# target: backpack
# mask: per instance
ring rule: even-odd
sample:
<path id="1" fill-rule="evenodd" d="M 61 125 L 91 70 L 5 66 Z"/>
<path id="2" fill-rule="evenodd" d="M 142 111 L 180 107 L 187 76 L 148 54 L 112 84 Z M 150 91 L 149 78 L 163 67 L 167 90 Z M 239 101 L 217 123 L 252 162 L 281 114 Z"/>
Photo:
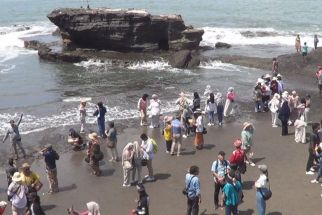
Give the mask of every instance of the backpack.
<path id="1" fill-rule="evenodd" d="M 153 146 L 153 152 L 155 155 L 158 151 L 158 145 L 154 139 L 150 138 L 151 140 L 151 142 Z"/>
<path id="2" fill-rule="evenodd" d="M 218 172 L 218 163 L 219 163 L 217 159 L 215 167 L 216 172 Z M 225 169 L 227 169 L 228 165 L 228 163 L 225 159 L 224 162 Z"/>

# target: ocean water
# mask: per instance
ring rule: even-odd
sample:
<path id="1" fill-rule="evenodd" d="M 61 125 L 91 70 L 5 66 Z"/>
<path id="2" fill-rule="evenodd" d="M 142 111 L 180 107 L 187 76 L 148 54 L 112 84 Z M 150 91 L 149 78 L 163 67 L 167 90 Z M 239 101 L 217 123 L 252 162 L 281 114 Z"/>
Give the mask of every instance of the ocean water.
<path id="1" fill-rule="evenodd" d="M 141 95 L 146 92 L 159 94 L 163 103 L 163 111 L 167 112 L 175 110 L 174 102 L 181 90 L 191 95 L 195 91 L 202 93 L 207 83 L 224 93 L 229 86 L 234 86 L 240 100 L 249 100 L 252 86 L 257 77 L 267 72 L 223 63 L 218 61 L 202 62 L 199 68 L 191 70 L 182 70 L 171 68 L 164 60 L 136 62 L 126 67 L 113 67 L 110 62 L 98 62 L 94 59 L 76 64 L 56 63 L 39 60 L 36 51 L 26 50 L 21 39 L 32 36 L 49 34 L 56 29 L 47 19 L 46 15 L 56 8 L 63 7 L 86 7 L 86 1 L 76 0 L 63 1 L 59 0 L 1 0 L 0 6 L 0 136 L 5 133 L 9 120 L 18 116 L 22 112 L 26 113 L 21 127 L 22 133 L 38 132 L 45 129 L 62 125 L 71 126 L 78 122 L 77 107 L 81 98 L 87 98 L 89 102 L 89 112 L 93 112 L 94 104 L 101 100 L 108 105 L 108 119 L 124 119 L 137 117 L 136 102 Z M 145 9 L 153 14 L 182 14 L 186 24 L 190 24 L 205 30 L 202 45 L 214 46 L 217 41 L 230 43 L 234 46 L 230 50 L 216 51 L 216 55 L 232 54 L 265 57 L 270 57 L 294 51 L 295 34 L 300 34 L 303 41 L 307 41 L 309 46 L 312 46 L 314 33 L 322 37 L 322 15 L 319 11 L 320 2 L 311 0 L 250 0 L 246 1 L 238 0 L 187 1 L 179 0 L 175 1 L 165 0 L 138 0 L 134 1 L 122 0 L 113 1 L 107 0 L 90 0 L 90 7 L 130 8 Z M 94 123 L 95 119 L 90 117 L 89 122 Z"/>

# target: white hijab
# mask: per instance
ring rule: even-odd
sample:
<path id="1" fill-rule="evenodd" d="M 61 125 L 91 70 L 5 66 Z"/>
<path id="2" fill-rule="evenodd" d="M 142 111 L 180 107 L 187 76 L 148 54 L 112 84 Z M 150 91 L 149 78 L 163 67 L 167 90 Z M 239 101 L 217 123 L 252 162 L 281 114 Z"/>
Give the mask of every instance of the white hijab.
<path id="1" fill-rule="evenodd" d="M 88 202 L 87 204 L 87 208 L 89 212 L 88 214 L 91 215 L 100 215 L 99 205 L 95 202 L 91 201 L 93 202 Z"/>

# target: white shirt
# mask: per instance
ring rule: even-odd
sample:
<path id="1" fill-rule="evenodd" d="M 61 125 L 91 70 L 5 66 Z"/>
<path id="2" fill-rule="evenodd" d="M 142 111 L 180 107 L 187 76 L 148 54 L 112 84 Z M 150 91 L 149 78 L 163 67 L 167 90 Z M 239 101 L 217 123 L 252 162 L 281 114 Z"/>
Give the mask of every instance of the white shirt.
<path id="1" fill-rule="evenodd" d="M 25 208 L 27 204 L 27 200 L 26 195 L 28 191 L 28 189 L 26 186 L 18 184 L 19 183 L 13 182 L 9 185 L 7 194 L 10 196 L 12 196 L 11 201 L 13 206 L 20 209 Z"/>
<path id="2" fill-rule="evenodd" d="M 204 125 L 203 124 L 203 118 L 201 114 L 200 117 L 199 115 L 196 121 L 196 132 L 203 132 Z"/>
<path id="3" fill-rule="evenodd" d="M 160 104 L 161 104 L 160 100 L 156 100 L 152 99 L 151 101 L 150 99 L 150 105 L 148 109 L 150 110 L 152 116 L 153 115 L 159 115 L 161 111 L 161 109 Z"/>
<path id="4" fill-rule="evenodd" d="M 144 149 L 145 149 L 145 151 L 148 156 L 148 158 L 144 156 L 143 157 L 150 160 L 153 160 L 154 157 L 153 146 L 152 142 L 150 138 L 149 137 L 147 141 L 142 141 L 141 147 Z"/>
<path id="5" fill-rule="evenodd" d="M 277 99 L 273 98 L 268 104 L 269 108 L 272 113 L 276 113 L 279 108 L 280 101 Z"/>
<path id="6" fill-rule="evenodd" d="M 267 188 L 267 176 L 265 174 L 261 174 L 257 181 L 255 183 L 255 187 L 258 188 Z"/>

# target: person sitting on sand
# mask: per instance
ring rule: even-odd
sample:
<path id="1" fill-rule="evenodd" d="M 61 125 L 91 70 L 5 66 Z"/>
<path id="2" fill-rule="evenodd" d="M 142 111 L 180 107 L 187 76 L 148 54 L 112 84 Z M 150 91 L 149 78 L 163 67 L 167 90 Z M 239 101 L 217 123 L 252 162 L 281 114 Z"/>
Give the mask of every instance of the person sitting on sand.
<path id="1" fill-rule="evenodd" d="M 70 129 L 69 130 L 68 143 L 69 143 L 73 146 L 73 150 L 81 150 L 83 142 L 83 138 L 75 131 L 76 130 L 72 128 Z"/>
<path id="2" fill-rule="evenodd" d="M 301 49 L 301 42 L 300 37 L 301 36 L 297 35 L 295 41 L 295 46 L 297 53 L 300 53 Z"/>
<path id="3" fill-rule="evenodd" d="M 68 212 L 68 214 L 73 215 L 100 215 L 100 213 L 99 204 L 95 202 L 91 201 L 86 204 L 87 208 L 87 210 L 83 212 L 81 212 L 74 210 L 74 208 L 72 207 L 67 210 Z"/>

